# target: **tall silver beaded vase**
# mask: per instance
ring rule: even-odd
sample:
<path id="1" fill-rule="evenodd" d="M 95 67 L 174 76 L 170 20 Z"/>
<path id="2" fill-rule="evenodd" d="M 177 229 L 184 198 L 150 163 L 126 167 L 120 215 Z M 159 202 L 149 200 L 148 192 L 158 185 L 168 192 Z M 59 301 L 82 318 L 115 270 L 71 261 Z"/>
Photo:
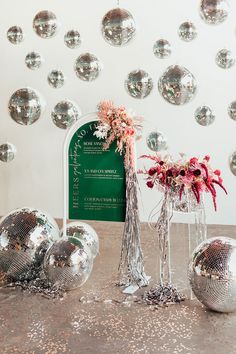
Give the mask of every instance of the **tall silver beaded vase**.
<path id="1" fill-rule="evenodd" d="M 130 168 L 126 167 L 126 213 L 122 244 L 120 262 L 119 266 L 120 276 L 120 285 L 127 285 L 125 286 L 133 285 L 137 285 L 140 287 L 148 285 L 148 278 L 145 273 L 144 268 L 143 254 L 141 247 L 141 231 L 139 215 L 138 200 L 138 182 L 137 175 L 135 169 L 131 166 Z"/>

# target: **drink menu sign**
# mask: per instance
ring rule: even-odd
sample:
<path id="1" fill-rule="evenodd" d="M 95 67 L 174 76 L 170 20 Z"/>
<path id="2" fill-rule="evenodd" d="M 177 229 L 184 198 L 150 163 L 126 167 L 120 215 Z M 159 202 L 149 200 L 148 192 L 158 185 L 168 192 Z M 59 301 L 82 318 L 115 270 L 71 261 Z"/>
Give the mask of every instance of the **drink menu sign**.
<path id="1" fill-rule="evenodd" d="M 69 149 L 69 218 L 72 219 L 114 221 L 125 221 L 125 208 L 126 204 L 125 193 L 125 180 L 124 157 L 117 152 L 115 143 L 110 146 L 108 150 L 104 151 L 103 148 L 104 141 L 97 138 L 94 134 L 97 122 L 93 121 L 85 124 L 79 128 L 73 136 L 70 142 Z"/>

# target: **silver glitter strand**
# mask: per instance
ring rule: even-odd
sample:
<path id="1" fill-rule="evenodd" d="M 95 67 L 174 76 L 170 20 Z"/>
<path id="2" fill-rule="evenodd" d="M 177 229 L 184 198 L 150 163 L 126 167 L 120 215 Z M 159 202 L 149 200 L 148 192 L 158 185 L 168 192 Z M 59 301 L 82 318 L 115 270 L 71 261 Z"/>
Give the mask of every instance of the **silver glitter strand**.
<path id="1" fill-rule="evenodd" d="M 120 285 L 133 285 L 144 286 L 148 285 L 148 280 L 146 275 L 144 271 L 143 257 L 140 238 L 141 232 L 139 214 L 138 204 L 137 187 L 138 183 L 137 176 L 135 171 L 132 167 L 130 168 L 126 168 L 126 216 L 122 244 L 121 254 L 119 267 L 120 273 Z"/>

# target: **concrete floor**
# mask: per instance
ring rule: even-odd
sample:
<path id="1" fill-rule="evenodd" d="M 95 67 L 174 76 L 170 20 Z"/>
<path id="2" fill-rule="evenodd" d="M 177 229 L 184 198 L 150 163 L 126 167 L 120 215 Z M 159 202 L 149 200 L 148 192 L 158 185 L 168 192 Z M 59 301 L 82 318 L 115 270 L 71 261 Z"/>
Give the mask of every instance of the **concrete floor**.
<path id="1" fill-rule="evenodd" d="M 150 307 L 136 303 L 133 298 L 127 298 L 115 284 L 119 257 L 123 225 L 118 223 L 103 223 L 95 222 L 90 224 L 96 228 L 100 238 L 100 254 L 96 259 L 91 277 L 82 288 L 68 293 L 63 300 L 49 300 L 41 296 L 23 293 L 19 290 L 5 289 L 0 290 L 0 354 L 27 353 L 37 354 L 46 353 L 51 354 L 68 353 L 83 354 L 104 353 L 108 354 L 119 353 L 174 353 L 236 354 L 236 337 L 235 333 L 236 319 L 236 314 L 220 314 L 209 311 L 196 300 L 187 300 L 178 305 L 173 305 L 153 311 Z M 188 255 L 186 233 L 187 229 L 185 224 L 178 224 L 173 226 L 172 249 L 174 270 L 173 275 L 173 280 L 184 292 L 188 293 L 187 287 L 186 268 Z M 145 258 L 146 273 L 152 276 L 152 285 L 157 279 L 157 254 L 154 234 L 149 229 L 147 225 L 143 225 L 142 241 Z M 210 226 L 208 230 L 208 237 L 219 236 L 227 236 L 236 238 L 236 227 Z"/>

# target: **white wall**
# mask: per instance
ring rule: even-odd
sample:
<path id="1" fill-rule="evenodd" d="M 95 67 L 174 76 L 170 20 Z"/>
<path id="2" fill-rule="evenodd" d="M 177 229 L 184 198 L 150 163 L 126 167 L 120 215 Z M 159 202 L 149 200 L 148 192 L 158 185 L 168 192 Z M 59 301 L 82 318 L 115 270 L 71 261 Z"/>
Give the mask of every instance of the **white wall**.
<path id="1" fill-rule="evenodd" d="M 54 105 L 60 100 L 66 98 L 76 101 L 80 106 L 83 113 L 94 111 L 98 102 L 103 99 L 111 99 L 118 104 L 124 104 L 145 117 L 145 132 L 156 128 L 166 135 L 171 153 L 185 152 L 189 155 L 200 156 L 207 154 L 212 155 L 212 165 L 222 170 L 225 184 L 229 192 L 228 198 L 219 189 L 218 198 L 218 213 L 214 212 L 210 199 L 207 203 L 207 219 L 209 223 L 227 224 L 236 224 L 235 212 L 236 208 L 236 178 L 231 173 L 228 166 L 228 155 L 236 149 L 236 123 L 227 116 L 227 105 L 236 98 L 236 66 L 229 70 L 220 69 L 215 63 L 215 53 L 224 47 L 235 51 L 236 1 L 230 0 L 231 10 L 230 15 L 226 22 L 217 26 L 209 26 L 201 20 L 198 11 L 199 1 L 177 0 L 120 0 L 120 5 L 131 11 L 136 21 L 138 29 L 135 40 L 127 46 L 120 48 L 112 47 L 103 40 L 100 31 L 100 23 L 103 16 L 107 11 L 116 6 L 117 1 L 97 0 L 42 0 L 38 1 L 26 0 L 13 0 L 4 2 L 0 16 L 0 67 L 1 71 L 0 142 L 9 141 L 15 144 L 18 150 L 17 158 L 10 164 L 0 164 L 0 216 L 14 208 L 27 205 L 44 209 L 56 217 L 62 217 L 62 147 L 66 132 L 54 126 L 51 120 L 50 113 Z M 181 107 L 168 104 L 159 94 L 157 88 L 158 78 L 167 67 L 173 64 L 179 64 L 187 67 L 197 77 L 198 93 L 193 101 Z M 7 109 L 8 99 L 17 88 L 29 86 L 40 91 L 47 102 L 46 110 L 40 120 L 31 126 L 19 126 L 10 117 Z M 144 100 L 135 100 L 127 94 L 124 88 L 124 80 L 129 72 L 137 68 L 142 68 L 149 72 L 154 81 L 154 91 Z M 76 76 L 73 69 L 75 59 L 86 50 L 98 56 L 105 66 L 98 80 L 90 83 L 80 81 Z M 61 22 L 61 29 L 57 36 L 51 39 L 41 39 L 32 30 L 32 19 L 37 12 L 45 9 L 53 11 Z M 211 127 L 201 127 L 194 121 L 193 114 L 196 108 L 204 103 L 212 107 L 216 115 L 216 121 Z M 179 39 L 177 33 L 178 26 L 185 20 L 192 20 L 198 28 L 198 37 L 194 42 L 186 43 Z M 171 42 L 173 52 L 170 58 L 161 61 L 153 55 L 152 49 L 155 39 L 166 38 Z M 65 86 L 56 90 L 47 85 L 47 74 L 56 67 L 63 70 L 67 78 Z M 39 71 L 30 71 L 24 64 L 25 55 L 32 50 L 40 52 L 46 60 Z M 26 36 L 22 44 L 15 46 L 6 40 L 6 30 L 13 25 L 19 25 L 23 27 Z M 82 46 L 75 50 L 65 47 L 63 39 L 65 32 L 70 29 L 78 29 L 82 37 Z M 154 205 L 153 192 L 147 191 L 141 181 L 144 210 L 141 217 L 145 219 Z M 137 146 L 139 154 L 148 152 L 144 141 Z M 156 194 L 157 200 L 161 197 Z"/>

